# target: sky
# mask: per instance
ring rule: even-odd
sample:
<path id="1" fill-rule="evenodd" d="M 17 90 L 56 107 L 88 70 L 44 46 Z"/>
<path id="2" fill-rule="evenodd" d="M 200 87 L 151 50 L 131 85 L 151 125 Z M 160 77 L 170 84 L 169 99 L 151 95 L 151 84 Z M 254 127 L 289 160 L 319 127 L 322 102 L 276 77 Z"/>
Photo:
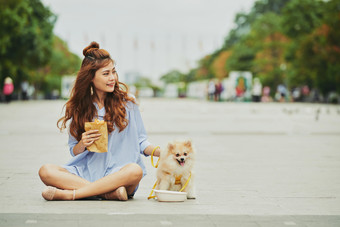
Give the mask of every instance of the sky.
<path id="1" fill-rule="evenodd" d="M 197 66 L 197 62 L 206 55 L 221 47 L 227 34 L 234 26 L 234 19 L 237 12 L 249 12 L 255 0 L 240 0 L 234 1 L 224 0 L 103 0 L 41 0 L 58 18 L 53 32 L 66 41 L 71 51 L 83 58 L 82 51 L 92 40 L 99 43 L 101 48 L 106 49 L 115 61 L 120 80 L 128 82 L 128 75 L 137 73 L 141 76 L 147 77 L 157 84 L 161 76 L 172 70 L 178 70 L 186 74 L 192 68 Z"/>

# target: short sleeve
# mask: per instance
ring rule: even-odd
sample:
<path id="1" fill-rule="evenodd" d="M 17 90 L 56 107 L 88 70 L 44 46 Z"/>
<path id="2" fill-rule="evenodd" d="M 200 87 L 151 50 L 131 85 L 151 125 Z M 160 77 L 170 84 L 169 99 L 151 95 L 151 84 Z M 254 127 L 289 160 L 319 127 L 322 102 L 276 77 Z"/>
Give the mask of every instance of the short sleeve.
<path id="1" fill-rule="evenodd" d="M 136 124 L 138 132 L 138 137 L 140 149 L 140 153 L 144 155 L 144 156 L 149 156 L 145 154 L 144 154 L 144 150 L 151 144 L 147 139 L 147 135 L 143 122 L 139 109 L 137 105 L 134 105 L 134 114 L 136 122 Z"/>

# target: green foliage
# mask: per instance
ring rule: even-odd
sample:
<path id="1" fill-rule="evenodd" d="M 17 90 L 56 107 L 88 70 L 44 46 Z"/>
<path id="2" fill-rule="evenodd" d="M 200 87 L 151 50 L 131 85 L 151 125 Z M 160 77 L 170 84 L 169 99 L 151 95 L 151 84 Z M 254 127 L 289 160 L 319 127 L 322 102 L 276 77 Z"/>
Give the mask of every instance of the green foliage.
<path id="1" fill-rule="evenodd" d="M 231 71 L 235 70 L 238 71 L 250 71 L 252 68 L 255 57 L 256 52 L 254 47 L 253 40 L 252 40 L 247 37 L 233 46 L 232 51 L 231 57 L 227 60 L 226 64 L 227 68 Z"/>
<path id="2" fill-rule="evenodd" d="M 183 75 L 180 71 L 176 70 L 173 70 L 165 74 L 160 78 L 163 82 L 167 84 L 172 83 L 176 83 L 180 82 L 184 80 L 184 73 Z"/>
<path id="3" fill-rule="evenodd" d="M 282 27 L 284 31 L 289 37 L 294 38 L 298 38 L 304 35 L 310 34 L 313 30 L 321 25 L 321 21 L 323 16 L 325 12 L 323 7 L 325 3 L 323 1 L 315 0 L 291 0 L 282 11 Z"/>
<path id="4" fill-rule="evenodd" d="M 284 19 L 283 28 L 288 36 L 294 38 L 294 42 L 291 42 L 287 52 L 287 59 L 292 65 L 291 69 L 292 71 L 289 76 L 289 80 L 292 86 L 297 86 L 303 84 L 309 85 L 311 87 L 320 89 L 326 95 L 332 91 L 340 92 L 340 33 L 339 29 L 340 25 L 340 1 L 334 0 L 326 2 L 310 0 L 305 0 L 301 1 L 291 1 L 284 10 Z"/>
<path id="5" fill-rule="evenodd" d="M 160 79 L 166 84 L 174 83 L 178 83 L 182 82 L 185 83 L 185 84 L 193 81 L 196 80 L 197 74 L 197 70 L 191 70 L 188 74 L 184 74 L 181 72 L 177 70 L 173 70 L 163 75 Z"/>
<path id="6" fill-rule="evenodd" d="M 2 83 L 5 77 L 10 76 L 13 80 L 17 90 L 22 80 L 27 80 L 34 85 L 37 92 L 41 91 L 48 93 L 56 89 L 60 89 L 61 76 L 65 74 L 74 74 L 80 65 L 80 61 L 79 57 L 69 52 L 66 44 L 59 38 L 53 35 L 53 28 L 57 18 L 49 9 L 42 4 L 40 0 L 0 0 L 0 82 Z"/>
<path id="7" fill-rule="evenodd" d="M 40 76 L 35 82 L 36 87 L 41 88 L 45 93 L 49 93 L 56 89 L 60 91 L 61 85 L 61 77 L 65 75 L 70 75 L 75 74 L 80 67 L 81 61 L 79 57 L 73 53 L 70 52 L 66 43 L 58 37 L 54 36 L 53 42 L 53 46 L 52 55 L 48 63 L 45 67 L 39 69 L 36 74 Z"/>
<path id="8" fill-rule="evenodd" d="M 196 79 L 202 78 L 206 79 L 213 78 L 223 78 L 220 74 L 228 75 L 228 72 L 233 70 L 238 71 L 250 71 L 259 76 L 273 86 L 279 82 L 282 82 L 284 76 L 280 67 L 283 62 L 284 51 L 282 49 L 284 36 L 281 30 L 281 19 L 279 15 L 289 0 L 257 0 L 249 13 L 241 12 L 236 15 L 234 21 L 236 26 L 229 33 L 222 48 L 211 55 L 209 61 L 204 58 L 199 62 Z M 274 63 L 273 70 L 268 70 L 268 65 Z M 219 66 L 220 70 L 216 70 L 217 61 Z M 222 68 L 223 63 L 219 62 L 223 59 L 225 62 Z M 279 55 L 279 59 L 275 60 L 276 55 Z M 223 73 L 223 69 L 228 71 Z M 274 77 L 276 82 L 272 82 Z M 261 54 L 264 58 L 260 58 Z"/>
<path id="9" fill-rule="evenodd" d="M 47 64 L 48 60 L 52 53 L 53 28 L 56 18 L 48 8 L 45 8 L 39 0 L 32 0 L 28 1 L 22 0 L 10 0 L 12 1 L 0 0 L 0 60 L 1 64 L 0 69 L 1 82 L 7 76 L 11 76 L 16 81 L 20 80 L 19 76 L 27 77 L 28 71 L 41 67 Z"/>
<path id="10" fill-rule="evenodd" d="M 76 55 L 74 53 L 70 52 L 66 43 L 58 37 L 54 35 L 53 46 L 53 52 L 50 60 L 48 66 L 50 69 L 50 73 L 58 76 L 74 74 L 80 67 L 80 58 Z"/>
<path id="11" fill-rule="evenodd" d="M 182 75 L 170 73 L 167 77 L 180 81 L 187 77 L 191 80 L 196 80 L 214 78 L 223 78 L 230 71 L 250 71 L 262 81 L 264 86 L 270 86 L 272 91 L 275 91 L 278 84 L 284 84 L 290 88 L 297 86 L 308 85 L 312 88 L 316 88 L 326 95 L 333 91 L 340 92 L 340 0 L 257 0 L 249 13 L 241 12 L 235 16 L 235 28 L 230 31 L 226 38 L 223 46 L 210 55 L 204 57 L 198 63 L 198 67 L 193 69 L 186 75 Z"/>
<path id="12" fill-rule="evenodd" d="M 251 70 L 254 74 L 260 78 L 263 83 L 271 87 L 273 91 L 275 90 L 278 85 L 286 83 L 285 78 L 285 71 L 286 67 L 285 56 L 285 50 L 288 44 L 288 38 L 282 33 L 280 23 L 281 25 L 281 18 L 279 15 L 272 13 L 266 13 L 257 19 L 254 23 L 251 31 L 249 35 L 251 40 L 254 40 L 254 46 L 256 50 L 256 56 L 253 62 L 253 66 Z"/>
<path id="13" fill-rule="evenodd" d="M 198 71 L 197 69 L 195 76 L 194 74 L 193 79 L 198 80 L 204 80 L 209 79 L 214 77 L 213 68 L 212 64 L 214 59 L 212 56 L 213 55 L 208 55 L 206 56 L 200 60 L 198 64 L 199 64 Z M 183 81 L 186 82 L 191 82 L 189 81 Z"/>
<path id="14" fill-rule="evenodd" d="M 252 24 L 260 17 L 264 14 L 269 13 L 281 14 L 280 13 L 282 9 L 290 0 L 259 0 L 255 2 L 253 7 L 249 13 L 241 12 L 236 15 L 234 20 L 236 27 L 230 31 L 225 41 L 224 45 L 222 49 L 229 49 L 233 46 L 240 41 L 250 32 Z"/>
<path id="15" fill-rule="evenodd" d="M 266 13 L 271 12 L 279 15 L 280 14 L 282 9 L 286 6 L 287 3 L 291 1 L 292 0 L 259 0 L 257 1 L 256 1 L 250 13 L 250 15 L 251 19 L 255 19 L 259 16 L 261 16 Z"/>
<path id="16" fill-rule="evenodd" d="M 149 87 L 153 84 L 152 83 L 150 79 L 146 77 L 140 77 L 134 84 L 134 85 L 136 88 Z"/>
<path id="17" fill-rule="evenodd" d="M 162 91 L 160 90 L 162 89 L 158 86 L 152 83 L 152 82 L 149 78 L 145 77 L 140 77 L 134 84 L 134 86 L 138 89 L 145 88 L 147 87 L 152 89 L 153 91 L 153 96 L 156 97 L 157 97 L 158 92 Z"/>

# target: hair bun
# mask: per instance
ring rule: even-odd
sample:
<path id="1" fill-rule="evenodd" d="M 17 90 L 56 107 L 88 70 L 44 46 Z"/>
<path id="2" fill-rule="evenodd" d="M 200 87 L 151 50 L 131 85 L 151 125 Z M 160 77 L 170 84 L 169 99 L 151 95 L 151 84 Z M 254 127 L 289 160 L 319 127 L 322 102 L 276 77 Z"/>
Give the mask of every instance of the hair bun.
<path id="1" fill-rule="evenodd" d="M 88 45 L 85 49 L 84 47 L 83 54 L 85 57 L 87 53 L 90 49 L 99 49 L 99 44 L 97 42 L 93 41 L 92 41 L 89 46 Z"/>

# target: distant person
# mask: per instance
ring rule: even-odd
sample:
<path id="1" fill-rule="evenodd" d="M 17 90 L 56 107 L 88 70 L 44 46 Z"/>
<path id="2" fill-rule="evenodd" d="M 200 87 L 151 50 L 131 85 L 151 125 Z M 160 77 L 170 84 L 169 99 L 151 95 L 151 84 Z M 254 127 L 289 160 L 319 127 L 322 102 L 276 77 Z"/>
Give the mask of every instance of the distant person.
<path id="1" fill-rule="evenodd" d="M 27 80 L 26 80 L 22 82 L 21 85 L 21 91 L 22 99 L 24 100 L 28 100 L 28 94 L 29 84 Z"/>
<path id="2" fill-rule="evenodd" d="M 215 97 L 215 101 L 221 101 L 221 93 L 222 93 L 224 89 L 223 85 L 221 81 L 218 81 L 215 85 L 215 94 L 214 92 Z"/>
<path id="3" fill-rule="evenodd" d="M 294 102 L 302 101 L 301 100 L 301 89 L 299 87 L 295 87 L 294 89 L 293 87 L 292 93 L 292 97 Z"/>
<path id="4" fill-rule="evenodd" d="M 40 179 L 48 186 L 41 195 L 47 200 L 72 200 L 95 196 L 105 199 L 122 200 L 124 201 L 133 196 L 137 190 L 141 179 L 147 173 L 140 154 L 149 155 L 155 150 L 154 156 L 159 156 L 160 150 L 152 145 L 147 141 L 147 136 L 139 110 L 134 98 L 126 92 L 126 85 L 119 81 L 114 62 L 107 51 L 99 48 L 99 43 L 93 42 L 83 50 L 84 59 L 77 75 L 74 87 L 69 100 L 66 104 L 65 116 L 59 119 L 57 126 L 61 129 L 65 129 L 69 120 L 69 143 L 70 152 L 73 157 L 66 165 L 60 166 L 49 164 L 43 165 L 39 171 Z M 107 121 L 108 137 L 108 152 L 100 153 L 91 152 L 86 148 L 101 137 L 97 130 L 84 131 L 84 123 L 98 119 Z"/>
<path id="5" fill-rule="evenodd" d="M 5 94 L 5 99 L 6 103 L 10 103 L 12 98 L 12 94 L 14 90 L 14 87 L 12 79 L 10 77 L 6 77 L 4 82 L 3 91 L 4 96 Z"/>
<path id="6" fill-rule="evenodd" d="M 302 101 L 304 102 L 308 102 L 309 100 L 310 90 L 308 85 L 304 85 L 302 88 Z"/>
<path id="7" fill-rule="evenodd" d="M 252 98 L 253 102 L 259 102 L 261 101 L 262 89 L 262 85 L 259 78 L 254 78 L 254 81 L 252 89 Z"/>
<path id="8" fill-rule="evenodd" d="M 215 82 L 212 80 L 210 80 L 208 84 L 208 98 L 211 102 L 212 101 L 214 100 L 215 90 L 216 89 L 215 86 Z"/>
<path id="9" fill-rule="evenodd" d="M 315 103 L 321 102 L 321 96 L 319 91 L 320 90 L 316 88 L 314 89 L 313 89 L 311 93 L 312 93 L 312 101 L 313 103 L 317 102 Z"/>
<path id="10" fill-rule="evenodd" d="M 274 97 L 278 100 L 277 101 L 281 102 L 285 102 L 287 95 L 287 91 L 286 87 L 282 84 L 280 84 L 279 86 L 278 84 L 276 96 Z"/>
<path id="11" fill-rule="evenodd" d="M 263 93 L 261 100 L 261 102 L 272 102 L 272 99 L 270 95 L 270 87 L 266 86 L 263 88 L 263 92 L 262 95 Z"/>

